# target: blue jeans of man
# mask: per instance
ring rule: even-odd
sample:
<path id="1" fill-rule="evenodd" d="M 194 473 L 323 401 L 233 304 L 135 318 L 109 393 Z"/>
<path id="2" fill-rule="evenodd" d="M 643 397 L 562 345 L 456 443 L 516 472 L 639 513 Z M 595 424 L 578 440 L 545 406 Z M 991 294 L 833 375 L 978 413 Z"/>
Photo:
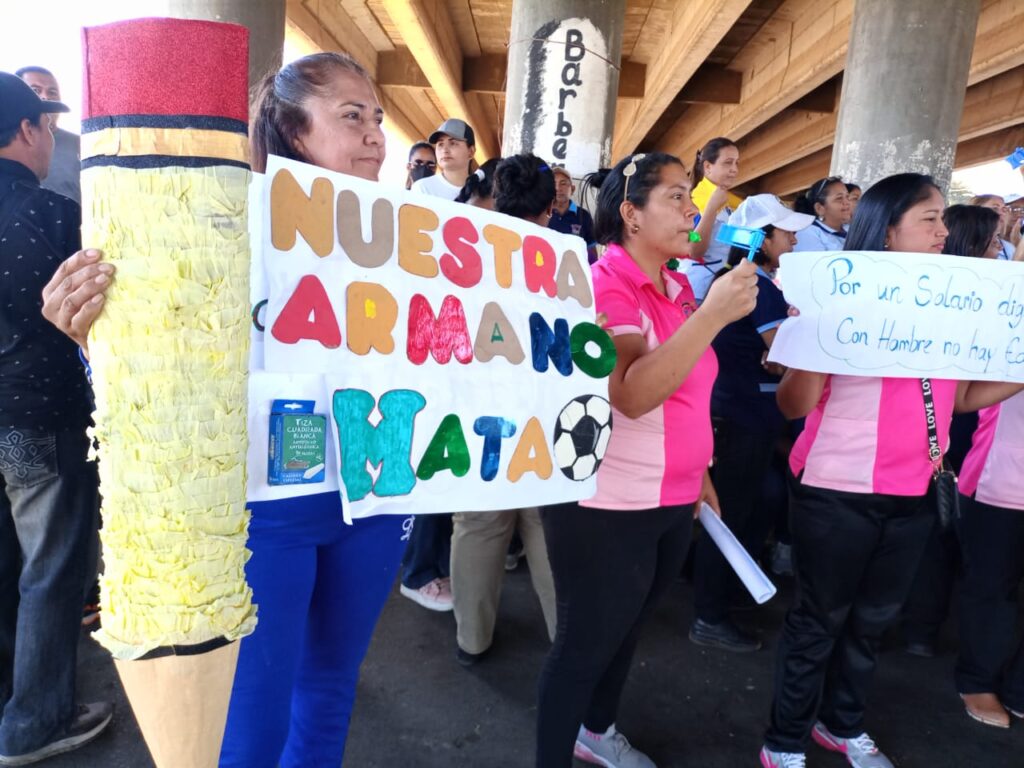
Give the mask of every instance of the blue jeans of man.
<path id="1" fill-rule="evenodd" d="M 88 441 L 84 430 L 59 432 L 23 429 L 0 429 L 0 755 L 20 755 L 37 749 L 62 735 L 75 715 L 75 675 L 82 605 L 82 588 L 87 568 L 90 535 L 95 535 L 98 503 L 97 463 L 87 461 Z"/>

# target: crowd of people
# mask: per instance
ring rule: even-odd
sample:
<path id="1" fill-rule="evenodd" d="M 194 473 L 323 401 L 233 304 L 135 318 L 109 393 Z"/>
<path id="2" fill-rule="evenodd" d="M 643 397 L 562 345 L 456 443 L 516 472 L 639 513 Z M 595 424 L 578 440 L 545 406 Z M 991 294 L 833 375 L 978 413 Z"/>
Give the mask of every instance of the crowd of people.
<path id="1" fill-rule="evenodd" d="M 655 765 L 615 727 L 643 621 L 692 556 L 695 594 L 690 640 L 724 652 L 755 652 L 763 643 L 732 615 L 743 589 L 708 536 L 693 536 L 696 510 L 708 503 L 756 557 L 771 543 L 775 570 L 793 572 L 797 587 L 779 640 L 772 702 L 759 760 L 763 768 L 801 768 L 811 742 L 841 754 L 856 768 L 891 767 L 867 731 L 867 700 L 882 634 L 902 619 L 911 653 L 933 654 L 954 581 L 961 581 L 960 644 L 954 676 L 968 716 L 998 728 L 1024 717 L 1024 646 L 1014 641 L 1018 586 L 1024 577 L 1023 384 L 843 376 L 784 368 L 766 360 L 778 328 L 792 314 L 774 275 L 787 251 L 851 250 L 932 253 L 964 258 L 1022 259 L 1021 212 L 992 194 L 950 208 L 930 176 L 903 172 L 862 188 L 835 176 L 818 180 L 789 207 L 772 194 L 737 195 L 740 148 L 726 137 L 708 140 L 690 169 L 680 158 L 658 152 L 630 155 L 585 180 L 596 193 L 593 216 L 579 199 L 569 170 L 529 154 L 477 162 L 473 127 L 454 117 L 408 151 L 406 189 L 496 211 L 583 238 L 591 264 L 597 312 L 618 353 L 608 390 L 615 425 L 592 499 L 551 507 L 343 521 L 338 491 L 252 504 L 247 577 L 259 609 L 259 628 L 241 644 L 220 765 L 258 768 L 341 765 L 360 666 L 397 574 L 401 594 L 429 610 L 454 612 L 456 660 L 471 667 L 491 652 L 503 575 L 525 556 L 552 643 L 539 677 L 535 762 L 538 768 L 567 768 L 574 758 L 609 768 L 651 768 Z M 74 677 L 78 627 L 94 582 L 98 495 L 85 430 L 91 405 L 87 375 L 88 333 L 117 274 L 101 253 L 78 241 L 81 217 L 66 160 L 77 152 L 52 117 L 65 109 L 51 73 L 33 66 L 0 80 L 0 523 L 0 765 L 28 765 L 89 742 L 111 721 L 110 704 L 75 705 Z M 367 71 L 346 55 L 325 53 L 300 58 L 262 80 L 252 109 L 251 167 L 261 173 L 272 153 L 376 182 L 385 153 L 381 108 Z M 927 492 L 943 453 L 961 473 L 962 522 L 952 533 L 939 527 Z M 723 224 L 764 232 L 755 254 L 718 240 Z M 275 375 L 254 366 L 251 375 L 272 383 Z M 250 434 L 265 428 L 250 407 Z"/>

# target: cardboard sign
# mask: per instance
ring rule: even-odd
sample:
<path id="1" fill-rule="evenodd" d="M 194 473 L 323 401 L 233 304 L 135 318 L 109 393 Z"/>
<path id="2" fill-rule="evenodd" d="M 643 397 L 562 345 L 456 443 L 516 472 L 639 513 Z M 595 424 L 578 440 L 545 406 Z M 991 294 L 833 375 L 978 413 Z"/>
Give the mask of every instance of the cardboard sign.
<path id="1" fill-rule="evenodd" d="M 611 432 L 606 380 L 615 363 L 614 345 L 595 323 L 593 291 L 583 240 L 485 210 L 391 188 L 279 158 L 270 158 L 264 193 L 264 263 L 269 289 L 264 338 L 266 371 L 323 374 L 347 516 L 509 509 L 589 498 L 597 489 L 594 477 Z"/>
<path id="2" fill-rule="evenodd" d="M 799 369 L 839 374 L 900 377 L 927 377 L 963 380 L 1024 381 L 1024 263 L 931 254 L 841 251 L 790 253 L 782 256 L 779 277 L 787 301 L 800 310 L 800 316 L 787 319 L 776 335 L 768 360 Z"/>

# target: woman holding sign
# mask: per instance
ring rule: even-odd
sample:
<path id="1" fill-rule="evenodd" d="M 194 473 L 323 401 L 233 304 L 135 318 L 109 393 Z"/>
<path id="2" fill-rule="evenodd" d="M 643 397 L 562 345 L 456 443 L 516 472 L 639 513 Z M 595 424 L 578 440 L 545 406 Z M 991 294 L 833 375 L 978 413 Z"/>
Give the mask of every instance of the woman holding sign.
<path id="1" fill-rule="evenodd" d="M 798 587 L 796 601 L 786 617 L 780 642 L 771 720 L 760 757 L 763 768 L 803 767 L 808 740 L 844 755 L 857 768 L 893 768 L 864 728 L 864 712 L 882 632 L 896 619 L 909 591 L 936 514 L 926 499 L 934 469 L 929 453 L 929 419 L 941 446 L 947 445 L 952 410 L 970 411 L 993 404 L 1022 389 L 1020 385 L 932 380 L 928 388 L 921 379 L 843 376 L 789 369 L 778 386 L 777 401 L 787 419 L 807 417 L 806 426 L 791 452 L 791 532 Z M 948 233 L 942 221 L 944 198 L 930 176 L 904 173 L 881 180 L 863 194 L 844 250 L 941 253 Z"/>
<path id="2" fill-rule="evenodd" d="M 557 635 L 541 675 L 538 714 L 537 768 L 569 768 L 573 755 L 591 763 L 618 768 L 653 768 L 653 762 L 631 746 L 614 724 L 642 621 L 679 572 L 687 554 L 695 506 L 704 500 L 718 507 L 707 469 L 712 451 L 710 396 L 718 365 L 710 343 L 723 327 L 753 310 L 757 294 L 756 268 L 747 261 L 713 284 L 699 310 L 687 278 L 667 269 L 666 263 L 685 251 L 697 211 L 690 199 L 690 181 L 682 163 L 671 155 L 657 153 L 627 157 L 600 178 L 595 237 L 609 248 L 593 268 L 596 308 L 604 314 L 617 351 L 617 362 L 609 382 L 614 429 L 597 481 L 597 495 L 589 501 L 544 508 L 541 514 L 556 591 Z"/>
<path id="3" fill-rule="evenodd" d="M 253 555 L 245 570 L 258 607 L 258 628 L 241 646 L 220 762 L 221 767 L 262 768 L 341 764 L 360 665 L 397 570 L 407 535 L 402 517 L 384 516 L 357 520 L 352 526 L 344 524 L 338 486 L 269 486 L 267 473 L 268 411 L 272 398 L 317 399 L 318 410 L 326 409 L 320 376 L 273 374 L 261 370 L 261 338 L 255 338 L 249 383 L 249 507 L 252 513 L 248 544 Z M 383 112 L 367 72 L 347 55 L 323 53 L 301 58 L 268 76 L 259 87 L 251 131 L 252 168 L 263 172 L 268 154 L 276 154 L 375 182 L 384 158 Z M 86 350 L 89 329 L 101 310 L 113 267 L 100 261 L 99 251 L 82 251 L 65 261 L 44 292 L 44 315 Z M 261 275 L 254 275 L 254 294 L 259 297 Z"/>

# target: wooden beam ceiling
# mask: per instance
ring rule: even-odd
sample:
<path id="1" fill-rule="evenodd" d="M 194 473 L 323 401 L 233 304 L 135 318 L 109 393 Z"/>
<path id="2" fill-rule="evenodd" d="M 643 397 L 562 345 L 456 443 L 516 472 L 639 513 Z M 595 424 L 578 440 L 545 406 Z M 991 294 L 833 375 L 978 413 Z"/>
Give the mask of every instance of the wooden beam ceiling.
<path id="1" fill-rule="evenodd" d="M 484 54 L 462 59 L 462 91 L 467 94 L 504 95 L 507 81 L 507 56 L 503 54 Z M 433 87 L 413 54 L 407 47 L 398 47 L 393 50 L 380 52 L 377 59 L 378 64 L 377 83 L 383 87 L 428 88 Z M 623 99 L 643 99 L 645 90 L 646 66 L 636 62 L 623 62 L 620 72 L 618 98 Z"/>
<path id="2" fill-rule="evenodd" d="M 956 169 L 966 168 L 1004 158 L 1013 153 L 1016 148 L 1024 145 L 1024 122 L 1018 125 L 1009 127 L 981 137 L 959 142 L 957 147 L 954 166 Z"/>
<path id="3" fill-rule="evenodd" d="M 1024 4 L 1018 0 L 985 0 L 979 19 L 972 58 L 968 84 L 972 85 L 995 76 L 1020 65 L 1024 58 Z"/>
<path id="4" fill-rule="evenodd" d="M 679 93 L 675 101 L 681 103 L 705 103 L 738 104 L 741 97 L 742 73 L 719 65 L 709 64 L 703 64 L 697 70 L 695 74 Z"/>
<path id="5" fill-rule="evenodd" d="M 830 145 L 769 174 L 746 186 L 742 191 L 752 194 L 760 192 L 770 192 L 781 197 L 791 197 L 804 190 L 815 180 L 827 176 L 830 169 L 832 149 Z M 1024 146 L 1024 122 L 974 139 L 961 140 L 957 146 L 953 168 L 959 170 L 1001 159 L 1012 153 L 1016 147 Z"/>
<path id="6" fill-rule="evenodd" d="M 1014 69 L 1005 71 L 996 76 L 973 85 L 967 89 L 959 133 L 960 140 L 970 139 L 985 135 L 1021 122 L 1024 117 L 1024 63 Z M 1020 57 L 1024 62 L 1024 49 Z M 1024 27 L 1020 33 L 1024 37 Z"/>
<path id="7" fill-rule="evenodd" d="M 682 157 L 692 157 L 705 141 L 716 136 L 727 136 L 735 140 L 741 139 L 797 100 L 819 87 L 841 72 L 845 63 L 847 43 L 852 20 L 853 0 L 786 0 L 754 39 L 743 49 L 729 67 L 743 72 L 742 103 L 734 106 L 700 105 L 687 110 L 659 143 L 660 148 Z"/>
<path id="8" fill-rule="evenodd" d="M 346 52 L 354 58 L 376 79 L 378 54 L 373 45 L 340 7 L 334 10 L 341 15 L 337 26 L 328 30 L 324 18 L 313 15 L 301 0 L 287 0 L 287 32 L 308 54 L 317 51 L 327 51 Z M 385 121 L 389 128 L 394 130 L 405 143 L 410 144 L 418 140 L 421 132 L 405 112 L 382 91 L 379 95 L 385 112 Z"/>
<path id="9" fill-rule="evenodd" d="M 832 145 L 830 144 L 788 165 L 758 179 L 746 188 L 752 193 L 769 192 L 781 197 L 789 197 L 803 191 L 816 180 L 827 176 L 831 163 Z"/>
<path id="10" fill-rule="evenodd" d="M 383 7 L 445 109 L 446 116 L 463 119 L 475 128 L 477 143 L 477 158 L 481 161 L 500 155 L 499 141 L 474 100 L 473 104 L 463 91 L 463 54 L 445 3 L 435 0 L 383 0 Z"/>
<path id="11" fill-rule="evenodd" d="M 838 113 L 816 113 L 789 108 L 739 143 L 741 160 L 738 183 L 743 184 L 788 166 L 833 144 L 838 118 Z M 966 94 L 959 136 L 961 142 L 990 134 L 1024 121 L 1024 64 L 1016 68 L 969 87 Z M 758 183 L 758 188 L 769 189 L 764 184 Z"/>
<path id="12" fill-rule="evenodd" d="M 702 143 L 714 135 L 728 135 L 741 145 L 741 180 L 753 188 L 773 179 L 788 186 L 803 173 L 818 172 L 833 140 L 854 0 L 630 0 L 627 18 L 633 38 L 624 51 L 634 57 L 622 62 L 613 155 L 615 160 L 638 146 L 662 149 L 690 159 Z M 423 138 L 447 115 L 464 117 L 477 129 L 479 155 L 498 153 L 507 73 L 506 43 L 513 0 L 287 0 L 289 33 L 316 48 L 347 51 L 367 68 L 379 85 L 388 120 L 409 140 Z M 1024 42 L 1024 0 L 983 0 L 961 130 L 960 154 L 964 157 L 983 157 L 1024 122 Z"/>
<path id="13" fill-rule="evenodd" d="M 632 152 L 640 143 L 657 120 L 692 77 L 698 68 L 740 17 L 751 0 L 676 0 L 670 35 L 662 43 L 658 56 L 649 66 L 644 98 L 635 104 L 620 105 L 613 139 L 612 156 L 618 158 Z"/>
<path id="14" fill-rule="evenodd" d="M 787 109 L 746 138 L 738 143 L 740 154 L 740 167 L 737 183 L 745 183 L 779 169 L 833 144 L 837 123 L 837 113 L 810 112 L 805 110 Z"/>
<path id="15" fill-rule="evenodd" d="M 959 138 L 962 142 L 1000 130 L 1020 122 L 1024 114 L 1024 35 L 1008 36 L 998 31 L 1006 24 L 1024 29 L 1024 3 L 1009 4 L 1000 0 L 986 0 L 979 21 L 979 32 L 969 74 L 970 85 L 966 93 Z M 739 140 L 741 154 L 740 183 L 747 183 L 763 175 L 772 173 L 819 151 L 833 143 L 838 114 L 824 112 L 816 115 L 806 111 L 796 111 L 796 107 L 807 104 L 819 94 L 826 94 L 831 82 L 839 92 L 840 76 L 795 101 L 779 115 L 766 121 L 745 140 Z M 677 129 L 692 110 L 688 110 L 671 130 Z"/>

